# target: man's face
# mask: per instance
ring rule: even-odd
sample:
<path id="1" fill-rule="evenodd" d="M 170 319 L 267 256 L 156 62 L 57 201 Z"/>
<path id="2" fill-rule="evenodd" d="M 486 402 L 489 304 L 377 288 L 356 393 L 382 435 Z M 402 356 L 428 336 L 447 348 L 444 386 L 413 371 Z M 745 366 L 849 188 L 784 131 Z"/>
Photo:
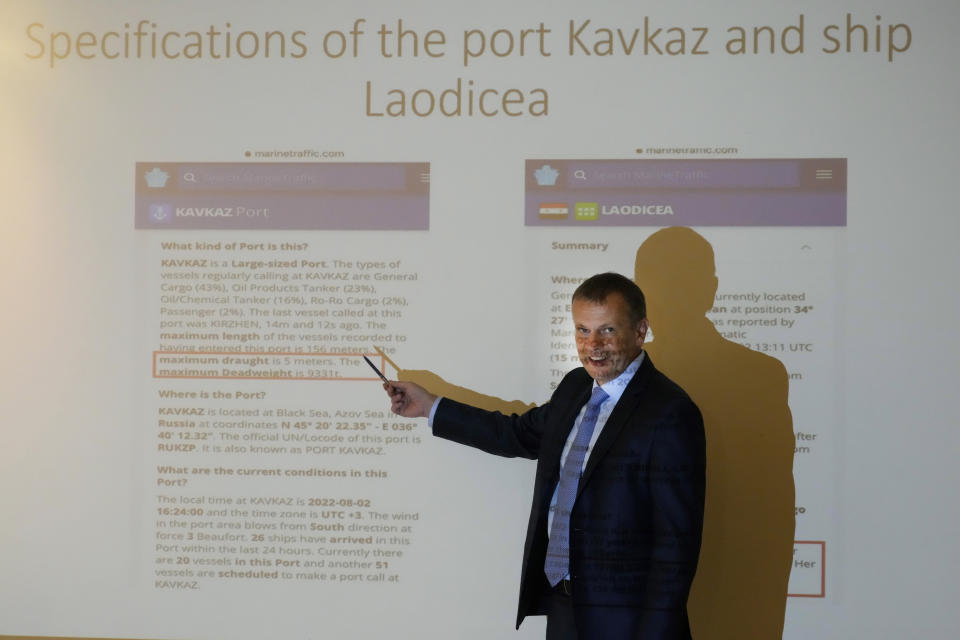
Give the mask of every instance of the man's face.
<path id="1" fill-rule="evenodd" d="M 620 293 L 612 293 L 601 303 L 578 299 L 573 301 L 572 308 L 577 348 L 580 361 L 587 371 L 598 383 L 603 384 L 618 377 L 640 353 L 647 329 L 646 319 L 636 324 L 631 322 L 629 308 Z"/>

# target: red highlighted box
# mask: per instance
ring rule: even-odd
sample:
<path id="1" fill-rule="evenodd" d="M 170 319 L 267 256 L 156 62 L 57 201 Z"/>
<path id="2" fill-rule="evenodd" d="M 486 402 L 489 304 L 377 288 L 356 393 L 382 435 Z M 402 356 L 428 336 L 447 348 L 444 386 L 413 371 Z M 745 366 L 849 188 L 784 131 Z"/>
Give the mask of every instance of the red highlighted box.
<path id="1" fill-rule="evenodd" d="M 381 354 L 360 352 L 348 353 L 233 352 L 189 352 L 153 351 L 152 376 L 159 379 L 220 379 L 243 380 L 324 380 L 347 381 L 380 381 L 362 358 L 366 356 L 378 364 L 382 372 L 386 366 L 386 360 Z"/>
<path id="2" fill-rule="evenodd" d="M 787 597 L 821 598 L 825 598 L 825 541 L 794 541 L 794 550 L 793 569 L 808 570 L 819 568 L 819 574 L 818 579 L 805 579 L 796 581 L 806 583 L 809 588 L 801 592 L 791 592 L 792 584 L 788 589 Z M 805 546 L 804 553 L 800 555 L 798 547 Z M 793 578 L 793 571 L 790 576 Z"/>

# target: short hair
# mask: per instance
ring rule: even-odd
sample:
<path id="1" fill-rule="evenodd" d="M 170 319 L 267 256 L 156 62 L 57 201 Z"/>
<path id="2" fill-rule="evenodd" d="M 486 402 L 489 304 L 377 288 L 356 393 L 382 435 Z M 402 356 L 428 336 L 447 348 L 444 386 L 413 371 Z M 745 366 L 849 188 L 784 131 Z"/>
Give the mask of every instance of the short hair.
<path id="1" fill-rule="evenodd" d="M 631 321 L 635 324 L 646 318 L 645 298 L 642 291 L 636 283 L 623 275 L 612 272 L 607 272 L 592 276 L 583 281 L 573 293 L 572 300 L 584 300 L 595 303 L 603 303 L 610 294 L 616 293 L 621 295 L 627 304 L 631 317 Z"/>

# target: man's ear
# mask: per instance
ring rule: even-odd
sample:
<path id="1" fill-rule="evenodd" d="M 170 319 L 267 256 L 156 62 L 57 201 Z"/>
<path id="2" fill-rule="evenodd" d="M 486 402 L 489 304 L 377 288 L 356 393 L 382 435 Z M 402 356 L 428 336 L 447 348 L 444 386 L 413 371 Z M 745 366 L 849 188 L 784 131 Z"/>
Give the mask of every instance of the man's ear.
<path id="1" fill-rule="evenodd" d="M 649 328 L 649 323 L 647 318 L 644 318 L 638 323 L 637 328 L 639 335 L 639 342 L 642 346 L 643 341 L 644 341 Z"/>

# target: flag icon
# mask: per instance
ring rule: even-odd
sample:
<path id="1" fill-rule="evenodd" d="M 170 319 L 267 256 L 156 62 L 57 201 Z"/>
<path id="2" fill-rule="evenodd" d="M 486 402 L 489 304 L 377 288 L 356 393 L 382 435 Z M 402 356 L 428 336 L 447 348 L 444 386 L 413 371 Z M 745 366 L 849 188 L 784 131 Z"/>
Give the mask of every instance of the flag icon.
<path id="1" fill-rule="evenodd" d="M 567 219 L 569 214 L 569 208 L 567 203 L 540 203 L 539 208 L 539 218 L 546 220 L 558 220 Z"/>

